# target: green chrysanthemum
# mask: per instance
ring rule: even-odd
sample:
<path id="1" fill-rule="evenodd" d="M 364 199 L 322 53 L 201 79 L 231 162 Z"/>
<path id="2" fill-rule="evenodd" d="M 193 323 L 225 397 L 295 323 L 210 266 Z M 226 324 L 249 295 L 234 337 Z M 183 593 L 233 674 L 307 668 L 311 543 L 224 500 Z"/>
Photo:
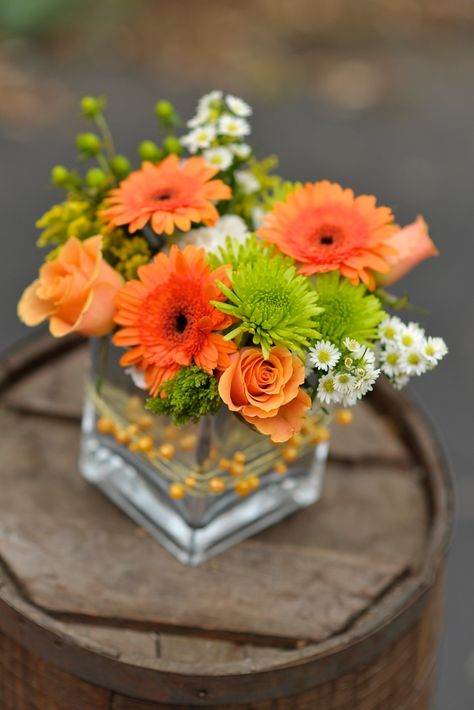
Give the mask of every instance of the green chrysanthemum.
<path id="1" fill-rule="evenodd" d="M 377 297 L 368 293 L 366 288 L 361 284 L 357 286 L 352 285 L 348 280 L 340 276 L 338 272 L 334 271 L 326 274 L 320 274 L 316 280 L 316 288 L 319 297 L 318 304 L 324 309 L 318 320 L 318 326 L 323 338 L 340 345 L 346 337 L 352 338 L 364 345 L 370 345 L 377 337 L 377 326 L 386 316 Z"/>
<path id="2" fill-rule="evenodd" d="M 156 414 L 164 414 L 171 417 L 175 425 L 180 426 L 190 420 L 196 421 L 202 416 L 209 413 L 214 414 L 222 403 L 218 390 L 218 384 L 216 378 L 209 374 L 195 364 L 182 369 L 171 379 L 163 383 L 157 396 L 147 400 L 146 408 Z M 161 396 L 162 392 L 165 396 Z"/>
<path id="3" fill-rule="evenodd" d="M 296 269 L 291 260 L 279 254 L 269 255 L 268 251 L 260 247 L 256 252 L 252 252 L 252 260 L 246 261 L 244 251 L 240 262 L 231 273 L 231 288 L 218 284 L 229 302 L 213 302 L 216 308 L 234 317 L 239 322 L 225 337 L 230 339 L 244 333 L 251 334 L 253 343 L 262 347 L 266 358 L 272 346 L 284 346 L 303 356 L 305 352 L 319 336 L 316 319 L 321 310 L 318 306 L 318 297 L 309 279 L 297 274 Z"/>
<path id="4" fill-rule="evenodd" d="M 243 242 L 229 236 L 226 237 L 224 245 L 220 246 L 216 253 L 208 253 L 208 259 L 212 268 L 215 269 L 223 265 L 230 264 L 235 270 L 242 264 L 253 264 L 258 260 L 264 258 L 269 258 L 275 251 L 273 245 L 268 245 L 253 234 Z"/>

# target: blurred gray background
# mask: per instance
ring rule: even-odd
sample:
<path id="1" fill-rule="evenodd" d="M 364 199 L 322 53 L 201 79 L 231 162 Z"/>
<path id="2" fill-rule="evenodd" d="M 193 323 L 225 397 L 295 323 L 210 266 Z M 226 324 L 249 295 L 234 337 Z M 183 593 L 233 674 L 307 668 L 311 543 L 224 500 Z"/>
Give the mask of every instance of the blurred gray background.
<path id="1" fill-rule="evenodd" d="M 449 557 L 445 626 L 435 710 L 472 710 L 474 706 L 474 569 L 471 549 L 474 538 L 474 481 L 471 470 L 474 338 L 472 268 L 474 257 L 473 219 L 474 111 L 474 3 L 460 0 L 423 2 L 413 0 L 383 1 L 259 0 L 139 1 L 0 0 L 0 200 L 1 238 L 0 275 L 1 351 L 11 346 L 27 333 L 14 314 L 18 297 L 35 274 L 43 254 L 35 248 L 35 220 L 60 196 L 48 184 L 49 170 L 54 163 L 74 164 L 74 133 L 84 129 L 77 107 L 82 94 L 108 94 L 108 114 L 120 151 L 134 158 L 139 140 L 157 136 L 153 108 L 156 98 L 169 98 L 185 116 L 191 112 L 199 95 L 215 87 L 241 95 L 254 106 L 252 141 L 261 155 L 278 152 L 281 173 L 293 180 L 333 179 L 360 192 L 376 193 L 381 203 L 392 205 L 401 225 L 423 213 L 442 256 L 425 263 L 396 287 L 399 294 L 409 292 L 413 303 L 427 307 L 429 313 L 417 316 L 432 334 L 444 336 L 451 350 L 448 358 L 435 372 L 420 379 L 413 388 L 444 442 L 457 481 L 458 501 L 456 530 Z"/>

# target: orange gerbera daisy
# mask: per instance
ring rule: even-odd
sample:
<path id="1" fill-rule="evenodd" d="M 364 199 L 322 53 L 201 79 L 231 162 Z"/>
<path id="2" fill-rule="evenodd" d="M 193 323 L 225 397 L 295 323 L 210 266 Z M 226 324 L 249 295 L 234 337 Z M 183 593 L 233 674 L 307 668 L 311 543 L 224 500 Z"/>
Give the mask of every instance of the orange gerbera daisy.
<path id="1" fill-rule="evenodd" d="M 157 165 L 145 161 L 140 170 L 133 172 L 123 180 L 119 187 L 111 191 L 105 201 L 106 207 L 99 215 L 113 227 L 128 225 L 131 233 L 143 228 L 150 220 L 152 229 L 158 234 L 165 233 L 169 235 L 177 228 L 183 231 L 190 230 L 192 222 L 213 225 L 220 217 L 212 201 L 231 199 L 231 189 L 220 180 L 212 180 L 218 169 L 209 166 L 202 157 L 192 157 L 181 163 L 174 153 Z"/>
<path id="2" fill-rule="evenodd" d="M 132 365 L 144 371 L 146 384 L 152 394 L 156 394 L 161 383 L 173 377 L 181 367 L 195 363 L 209 373 L 216 369 L 223 370 L 229 365 L 229 354 L 236 349 L 235 343 L 224 340 L 223 336 L 218 332 L 231 324 L 231 318 L 210 304 L 211 300 L 223 300 L 224 296 L 215 282 L 219 280 L 229 286 L 228 266 L 221 266 L 212 272 L 203 249 L 188 244 L 182 251 L 173 244 L 169 256 L 163 253 L 158 254 L 151 263 L 140 267 L 138 271 L 139 280 L 129 281 L 118 293 L 116 300 L 117 311 L 114 321 L 123 327 L 115 334 L 113 340 L 116 345 L 131 348 L 122 357 L 120 363 L 124 366 Z"/>
<path id="3" fill-rule="evenodd" d="M 285 202 L 278 203 L 267 217 L 258 234 L 268 242 L 273 243 L 283 252 L 302 264 L 299 270 L 303 274 L 309 275 L 337 269 L 356 286 L 361 279 L 372 291 L 375 287 L 375 280 L 371 270 L 384 273 L 390 269 L 386 259 L 397 252 L 386 240 L 397 230 L 391 210 L 386 207 L 377 207 L 375 197 L 368 195 L 355 197 L 353 191 L 327 181 L 321 181 L 313 184 L 308 183 L 292 192 Z"/>

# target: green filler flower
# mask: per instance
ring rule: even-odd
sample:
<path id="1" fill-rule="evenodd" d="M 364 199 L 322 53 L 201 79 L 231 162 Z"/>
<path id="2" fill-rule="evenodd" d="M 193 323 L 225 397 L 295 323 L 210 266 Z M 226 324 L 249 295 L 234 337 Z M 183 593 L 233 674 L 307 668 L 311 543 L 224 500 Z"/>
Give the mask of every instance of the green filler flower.
<path id="1" fill-rule="evenodd" d="M 209 374 L 195 364 L 182 369 L 171 379 L 164 382 L 161 386 L 157 396 L 147 399 L 146 409 L 156 414 L 162 414 L 172 417 L 174 425 L 181 426 L 190 420 L 196 421 L 202 416 L 209 413 L 214 414 L 218 409 L 221 403 L 221 399 L 218 391 L 218 384 L 216 378 Z"/>
<path id="2" fill-rule="evenodd" d="M 319 297 L 318 304 L 324 309 L 318 320 L 318 326 L 323 338 L 328 340 L 340 346 L 345 338 L 356 339 L 360 344 L 369 345 L 377 339 L 377 326 L 386 316 L 377 297 L 368 293 L 366 288 L 361 284 L 355 286 L 345 278 L 340 276 L 338 272 L 334 271 L 325 274 L 319 274 L 316 279 L 316 288 Z"/>
<path id="3" fill-rule="evenodd" d="M 231 273 L 231 289 L 220 282 L 219 286 L 229 302 L 212 302 L 215 307 L 235 318 L 239 323 L 224 337 L 228 340 L 246 332 L 250 334 L 254 344 L 261 345 L 264 354 L 267 358 L 271 347 L 277 345 L 286 347 L 304 357 L 304 353 L 316 340 L 319 336 L 316 319 L 322 309 L 318 307 L 318 297 L 309 279 L 298 274 L 292 260 L 279 254 L 270 254 L 262 244 L 255 252 L 254 238 L 250 238 L 247 242 L 250 258 L 246 260 L 246 249 L 240 249 L 239 254 L 241 261 Z"/>

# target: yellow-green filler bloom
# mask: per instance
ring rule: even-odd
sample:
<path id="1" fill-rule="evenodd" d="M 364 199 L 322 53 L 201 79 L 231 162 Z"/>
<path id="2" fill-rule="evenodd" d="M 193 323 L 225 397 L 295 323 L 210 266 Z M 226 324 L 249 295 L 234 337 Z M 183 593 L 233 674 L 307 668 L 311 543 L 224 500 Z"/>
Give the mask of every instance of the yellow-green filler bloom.
<path id="1" fill-rule="evenodd" d="M 319 297 L 318 304 L 324 309 L 318 320 L 318 326 L 323 338 L 328 340 L 340 347 L 345 338 L 353 339 L 364 345 L 371 345 L 378 336 L 377 326 L 386 318 L 386 314 L 383 310 L 379 299 L 375 296 L 368 293 L 366 288 L 361 284 L 355 286 L 345 278 L 340 276 L 336 270 L 325 274 L 318 275 L 316 279 L 316 288 Z"/>
<path id="2" fill-rule="evenodd" d="M 215 307 L 235 318 L 238 322 L 225 338 L 230 339 L 245 333 L 250 334 L 254 344 L 261 345 L 265 358 L 273 346 L 284 346 L 303 357 L 305 352 L 318 339 L 317 316 L 322 312 L 318 305 L 318 297 L 309 279 L 298 274 L 292 260 L 277 253 L 271 253 L 262 245 L 255 246 L 255 239 L 251 237 L 239 251 L 240 260 L 230 274 L 231 288 L 218 284 L 229 302 L 212 302 Z M 249 258 L 245 258 L 248 250 Z"/>

